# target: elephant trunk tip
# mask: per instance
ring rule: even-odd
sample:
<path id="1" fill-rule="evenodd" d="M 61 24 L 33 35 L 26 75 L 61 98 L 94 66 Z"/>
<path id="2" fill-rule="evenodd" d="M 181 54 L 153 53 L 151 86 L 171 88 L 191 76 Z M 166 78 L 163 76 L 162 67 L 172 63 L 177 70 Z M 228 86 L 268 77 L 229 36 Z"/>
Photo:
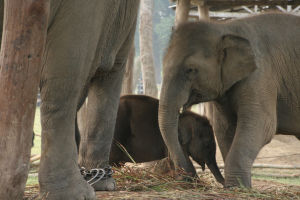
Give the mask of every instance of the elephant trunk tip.
<path id="1" fill-rule="evenodd" d="M 222 176 L 221 178 L 218 178 L 217 181 L 224 186 L 225 186 L 225 180 Z"/>
<path id="2" fill-rule="evenodd" d="M 212 162 L 214 163 L 207 164 L 208 167 L 214 176 L 217 181 L 218 182 L 224 186 L 225 184 L 225 180 L 218 167 L 216 162 Z"/>

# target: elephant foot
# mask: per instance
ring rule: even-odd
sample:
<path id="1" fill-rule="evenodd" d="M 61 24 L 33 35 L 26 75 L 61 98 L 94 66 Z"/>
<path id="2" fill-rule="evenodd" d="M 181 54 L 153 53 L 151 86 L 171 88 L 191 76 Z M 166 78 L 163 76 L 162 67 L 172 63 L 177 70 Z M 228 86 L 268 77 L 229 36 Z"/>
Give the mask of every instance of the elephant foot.
<path id="1" fill-rule="evenodd" d="M 198 177 L 196 176 L 192 176 L 192 174 L 183 173 L 179 173 L 181 174 L 178 174 L 175 176 L 175 180 L 178 181 L 191 182 L 195 182 L 193 181 L 197 180 Z"/>
<path id="2" fill-rule="evenodd" d="M 192 172 L 187 172 L 182 169 L 176 169 L 175 172 L 175 180 L 179 181 L 192 182 L 193 182 L 198 179 L 198 178 L 197 174 L 196 174 Z"/>
<path id="3" fill-rule="evenodd" d="M 70 176 L 66 176 L 64 180 L 61 180 L 61 178 L 58 178 L 57 181 L 53 181 L 49 182 L 46 181 L 42 183 L 40 181 L 40 199 L 55 200 L 65 200 L 69 199 L 76 200 L 96 200 L 95 192 L 93 188 L 85 181 L 79 173 L 74 177 Z M 51 179 L 53 180 L 53 176 Z"/>
<path id="4" fill-rule="evenodd" d="M 97 168 L 89 170 L 86 170 L 86 169 L 82 167 L 80 171 L 86 181 L 97 191 L 111 191 L 115 190 L 116 186 L 115 180 L 112 177 L 113 172 L 111 168 L 112 167 L 101 168 Z"/>
<path id="5" fill-rule="evenodd" d="M 172 161 L 172 160 L 167 157 L 165 158 L 164 158 L 160 160 L 156 161 L 156 162 L 153 167 L 152 166 L 151 172 L 159 174 L 168 174 L 173 175 L 174 173 L 175 167 Z"/>
<path id="6" fill-rule="evenodd" d="M 115 178 L 110 177 L 110 178 L 103 180 L 101 180 L 92 185 L 93 188 L 97 191 L 112 191 L 116 189 L 116 183 L 114 179 Z"/>
<path id="7" fill-rule="evenodd" d="M 227 176 L 225 172 L 225 188 L 237 187 L 246 188 L 251 188 L 251 176 L 245 176 L 245 174 L 241 175 L 241 173 L 235 173 L 233 176 L 232 174 L 228 175 Z"/>
<path id="8" fill-rule="evenodd" d="M 186 167 L 180 167 L 175 165 L 175 179 L 181 181 L 193 182 L 194 181 L 199 178 L 194 167 L 192 163 L 190 161 L 184 166 Z"/>

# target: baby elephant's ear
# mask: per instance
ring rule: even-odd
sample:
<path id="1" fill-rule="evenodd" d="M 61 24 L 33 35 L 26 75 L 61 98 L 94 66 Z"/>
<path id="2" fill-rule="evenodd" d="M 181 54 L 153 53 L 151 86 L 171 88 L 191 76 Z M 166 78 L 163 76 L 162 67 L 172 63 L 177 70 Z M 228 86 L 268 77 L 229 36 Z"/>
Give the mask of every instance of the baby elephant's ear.
<path id="1" fill-rule="evenodd" d="M 192 138 L 192 132 L 191 134 L 192 129 L 191 124 L 190 122 L 189 124 L 185 118 L 181 118 L 179 121 L 179 125 L 178 132 L 179 140 L 181 144 L 181 145 L 185 145 L 189 143 L 190 142 Z"/>
<path id="2" fill-rule="evenodd" d="M 225 91 L 238 81 L 242 80 L 251 74 L 256 68 L 255 57 L 249 41 L 246 39 L 238 36 L 232 35 L 223 35 L 219 47 L 219 61 L 221 65 L 221 75 L 223 86 L 223 90 Z"/>

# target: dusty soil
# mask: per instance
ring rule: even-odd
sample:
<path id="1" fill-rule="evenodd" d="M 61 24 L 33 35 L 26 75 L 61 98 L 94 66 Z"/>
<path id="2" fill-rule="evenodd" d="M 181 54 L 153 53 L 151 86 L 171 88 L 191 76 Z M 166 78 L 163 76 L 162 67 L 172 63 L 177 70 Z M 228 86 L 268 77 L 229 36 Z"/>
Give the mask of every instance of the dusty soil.
<path id="1" fill-rule="evenodd" d="M 205 172 L 199 171 L 199 176 L 203 182 L 200 184 L 185 184 L 172 182 L 172 179 L 166 178 L 159 176 L 152 175 L 146 172 L 137 172 L 129 170 L 128 173 L 116 172 L 115 176 L 118 186 L 117 190 L 112 192 L 96 192 L 98 199 L 183 199 L 240 199 L 279 199 L 296 199 L 300 200 L 300 186 L 284 184 L 272 181 L 253 179 L 253 189 L 249 190 L 245 189 L 224 189 L 220 184 L 216 182 L 209 170 L 205 170 Z M 300 141 L 292 136 L 287 136 L 277 135 L 270 143 L 263 148 L 255 162 L 255 164 L 268 164 L 277 165 L 300 166 Z M 27 186 L 24 199 L 37 199 L 38 189 L 38 185 L 33 186 Z M 300 174 L 300 169 L 294 170 L 271 169 L 271 174 L 279 174 L 283 175 Z M 254 172 L 260 174 L 265 173 L 270 174 L 270 170 L 255 169 Z M 219 165 L 223 165 L 223 161 L 219 151 L 217 151 L 217 160 Z"/>
<path id="2" fill-rule="evenodd" d="M 241 200 L 248 199 L 259 200 L 257 199 L 270 200 L 293 200 L 300 200 L 300 186 L 289 186 L 275 182 L 259 180 L 253 180 L 253 188 L 255 188 L 251 190 L 239 189 L 224 189 L 219 187 L 211 188 L 204 190 L 187 189 L 185 190 L 174 190 L 158 192 L 154 191 L 147 191 L 139 192 L 125 191 L 103 192 L 97 192 L 97 198 L 100 199 L 177 199 L 191 200 L 195 199 L 218 200 L 222 200 L 237 199 Z"/>
<path id="3" fill-rule="evenodd" d="M 271 142 L 265 146 L 264 147 L 260 152 L 256 160 L 255 159 L 255 164 L 262 164 L 291 165 L 295 165 L 300 167 L 300 140 L 298 140 L 295 136 L 279 135 L 275 135 Z M 218 149 L 217 154 L 217 160 L 218 164 L 223 164 L 223 160 L 220 152 Z"/>
<path id="4" fill-rule="evenodd" d="M 158 180 L 159 177 L 153 176 L 153 174 L 130 171 L 129 169 L 129 173 L 124 176 L 117 171 L 115 177 L 118 182 L 118 187 L 116 191 L 110 192 L 96 192 L 97 199 L 183 199 L 187 200 L 200 199 L 218 199 L 216 200 L 239 199 L 280 200 L 285 199 L 289 200 L 293 199 L 298 200 L 300 199 L 300 186 L 288 185 L 270 181 L 260 180 L 253 180 L 253 189 L 249 190 L 239 188 L 225 189 L 219 184 L 214 181 L 214 179 L 209 172 L 201 173 L 201 178 L 203 181 L 199 183 L 184 183 L 174 182 L 170 179 L 166 177 L 162 180 Z M 38 185 L 26 187 L 24 199 L 29 200 L 38 199 Z"/>

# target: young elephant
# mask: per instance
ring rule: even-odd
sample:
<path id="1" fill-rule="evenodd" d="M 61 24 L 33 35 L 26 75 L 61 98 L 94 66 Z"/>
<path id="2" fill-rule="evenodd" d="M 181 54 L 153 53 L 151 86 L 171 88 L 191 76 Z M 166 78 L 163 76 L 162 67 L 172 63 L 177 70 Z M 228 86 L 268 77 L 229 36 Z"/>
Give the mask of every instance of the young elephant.
<path id="1" fill-rule="evenodd" d="M 276 132 L 291 134 L 300 137 L 300 31 L 300 17 L 286 14 L 264 14 L 223 23 L 205 22 L 189 23 L 179 26 L 173 33 L 163 61 L 163 68 L 164 74 L 160 98 L 159 113 L 159 126 L 164 139 L 176 167 L 182 168 L 187 172 L 192 174 L 196 173 L 191 162 L 186 158 L 178 141 L 178 113 L 180 109 L 202 102 L 212 101 L 212 112 L 208 112 L 212 119 L 212 124 L 225 164 L 225 187 L 244 185 L 246 187 L 251 187 L 251 171 L 252 165 L 261 148 L 270 141 Z"/>
<path id="2" fill-rule="evenodd" d="M 118 143 L 121 143 L 136 162 L 145 162 L 162 159 L 168 156 L 168 153 L 159 129 L 158 122 L 158 100 L 148 96 L 138 95 L 127 95 L 121 97 L 117 117 L 113 143 L 110 156 L 110 162 L 117 164 L 120 162 L 130 162 L 128 155 L 121 150 Z M 219 183 L 224 183 L 224 179 L 221 174 L 217 165 L 215 157 L 216 151 L 216 146 L 213 131 L 207 119 L 192 112 L 186 111 L 179 116 L 179 139 L 184 153 L 187 157 L 191 156 L 202 168 L 204 170 L 206 164 Z"/>

